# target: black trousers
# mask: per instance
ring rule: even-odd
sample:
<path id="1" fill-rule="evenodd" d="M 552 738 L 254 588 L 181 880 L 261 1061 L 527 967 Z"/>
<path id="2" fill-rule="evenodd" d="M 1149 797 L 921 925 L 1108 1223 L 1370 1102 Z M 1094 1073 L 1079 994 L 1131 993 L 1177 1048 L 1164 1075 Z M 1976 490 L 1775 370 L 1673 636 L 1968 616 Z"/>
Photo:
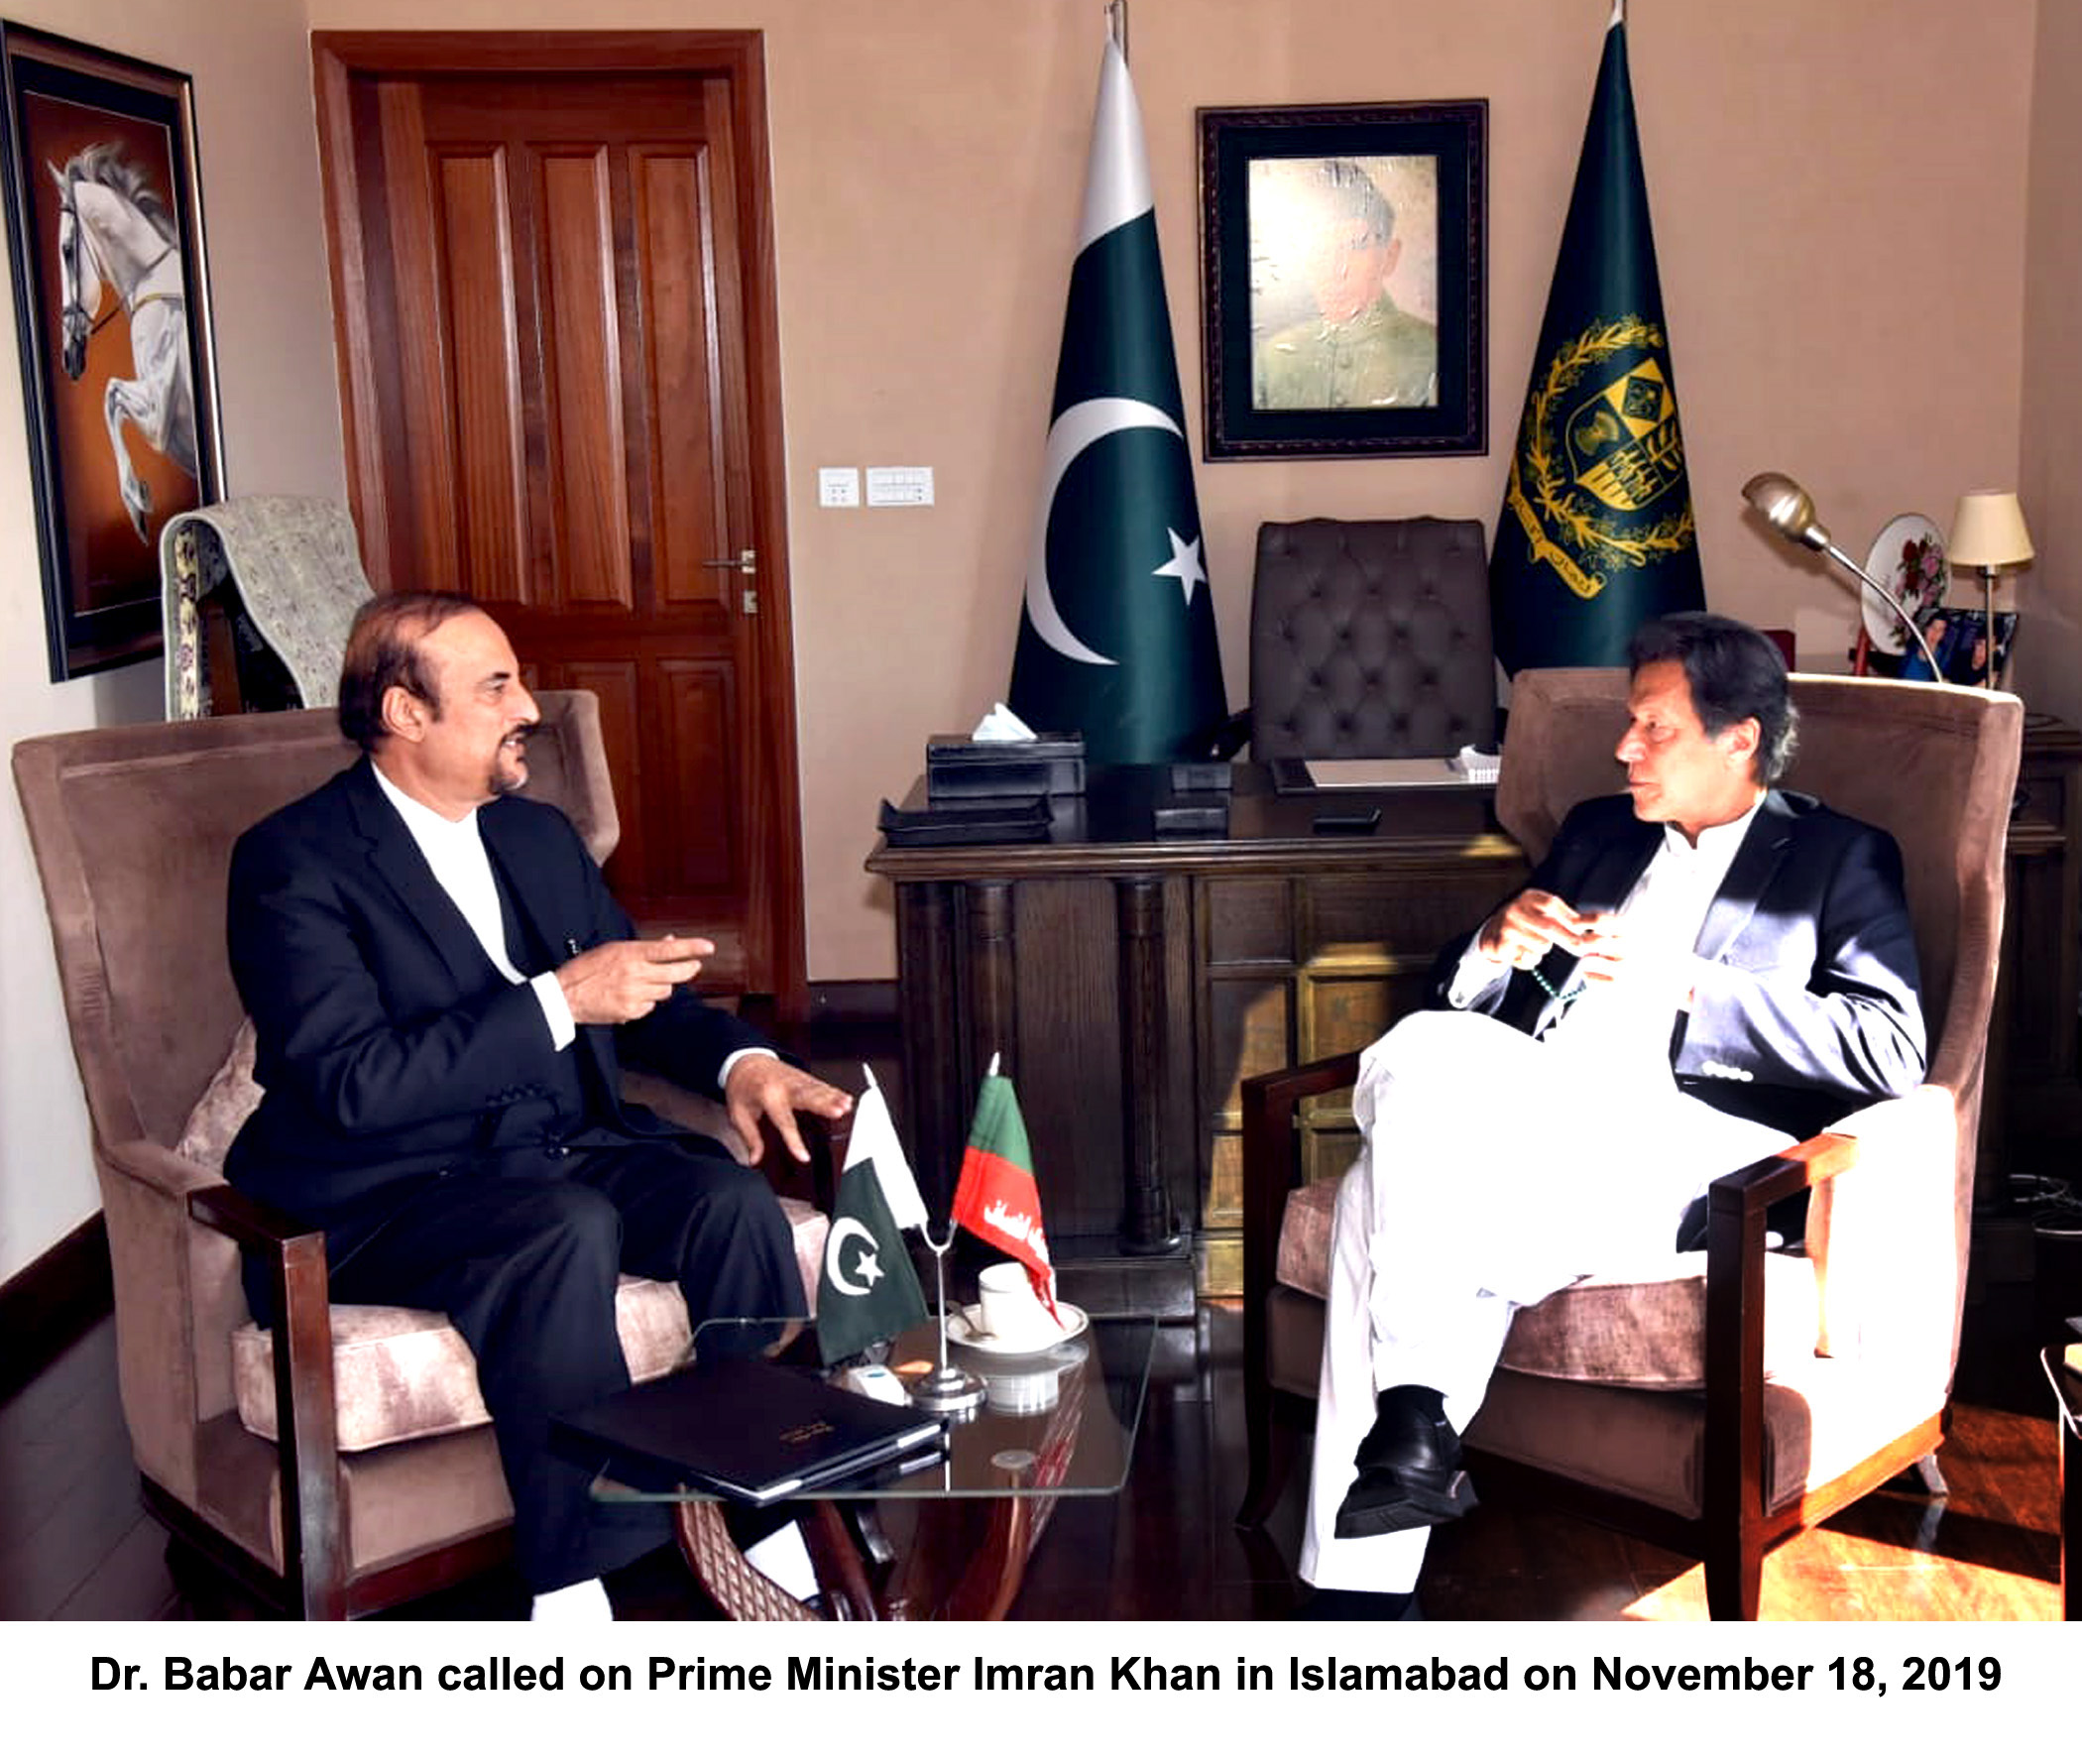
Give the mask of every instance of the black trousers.
<path id="1" fill-rule="evenodd" d="M 550 1450 L 549 1418 L 629 1387 L 630 1379 L 615 1328 L 614 1297 L 620 1271 L 679 1283 L 694 1324 L 718 1317 L 776 1317 L 800 1314 L 802 1289 L 786 1220 L 760 1172 L 740 1166 L 709 1140 L 618 1140 L 501 1157 L 493 1167 L 441 1175 L 397 1204 L 331 1274 L 331 1297 L 340 1302 L 401 1304 L 446 1311 L 473 1351 L 515 1508 L 518 1565 L 530 1589 L 541 1591 L 603 1575 L 670 1539 L 670 1512 L 659 1504 L 595 1502 L 588 1493 L 594 1471 Z M 739 1336 L 738 1351 L 755 1349 L 757 1339 Z"/>

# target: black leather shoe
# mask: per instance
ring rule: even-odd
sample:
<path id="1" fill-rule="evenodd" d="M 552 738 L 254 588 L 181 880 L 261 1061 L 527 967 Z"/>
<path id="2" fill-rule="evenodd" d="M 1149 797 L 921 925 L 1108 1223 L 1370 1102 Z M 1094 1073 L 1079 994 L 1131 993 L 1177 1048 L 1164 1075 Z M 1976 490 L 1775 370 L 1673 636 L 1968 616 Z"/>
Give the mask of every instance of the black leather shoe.
<path id="1" fill-rule="evenodd" d="M 1376 1422 L 1362 1441 L 1353 1461 L 1360 1472 L 1337 1511 L 1334 1530 L 1339 1538 L 1360 1538 L 1429 1526 L 1465 1515 L 1478 1502 L 1464 1470 L 1459 1436 L 1444 1416 L 1438 1392 L 1419 1386 L 1397 1386 L 1378 1396 Z"/>

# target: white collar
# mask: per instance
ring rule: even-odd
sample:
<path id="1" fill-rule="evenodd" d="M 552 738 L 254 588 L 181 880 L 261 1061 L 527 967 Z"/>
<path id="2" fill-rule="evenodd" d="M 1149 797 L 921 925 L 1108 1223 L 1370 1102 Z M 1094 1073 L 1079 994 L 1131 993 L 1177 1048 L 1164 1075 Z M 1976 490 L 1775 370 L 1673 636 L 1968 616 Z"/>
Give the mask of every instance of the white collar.
<path id="1" fill-rule="evenodd" d="M 371 768 L 382 791 L 404 820 L 407 830 L 420 845 L 441 847 L 482 842 L 477 828 L 478 809 L 474 806 L 460 819 L 452 820 L 405 792 L 386 775 L 382 767 L 372 760 Z"/>
<path id="2" fill-rule="evenodd" d="M 1711 864 L 1723 871 L 1729 866 L 1769 792 L 1761 792 L 1748 810 L 1734 820 L 1701 829 L 1695 846 L 1675 822 L 1664 825 L 1664 850 L 1670 855 L 1700 866 Z"/>

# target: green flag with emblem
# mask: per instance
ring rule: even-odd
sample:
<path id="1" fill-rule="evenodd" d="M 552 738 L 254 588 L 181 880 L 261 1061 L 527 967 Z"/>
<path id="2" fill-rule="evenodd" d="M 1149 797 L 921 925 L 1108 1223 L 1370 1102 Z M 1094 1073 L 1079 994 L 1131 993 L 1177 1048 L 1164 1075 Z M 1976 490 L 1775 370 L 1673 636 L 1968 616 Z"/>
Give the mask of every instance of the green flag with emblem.
<path id="1" fill-rule="evenodd" d="M 1624 0 L 1613 11 L 1493 545 L 1490 575 L 1495 647 L 1504 667 L 1622 664 L 1631 632 L 1652 616 L 1703 607 L 1702 577 L 1627 60 Z"/>
<path id="2" fill-rule="evenodd" d="M 1153 763 L 1202 752 L 1226 708 L 1140 119 L 1123 56 L 1111 41 L 1104 52 L 1077 255 L 1073 268 L 1007 704 L 1030 728 L 1084 734 L 1088 759 L 1099 763 Z"/>

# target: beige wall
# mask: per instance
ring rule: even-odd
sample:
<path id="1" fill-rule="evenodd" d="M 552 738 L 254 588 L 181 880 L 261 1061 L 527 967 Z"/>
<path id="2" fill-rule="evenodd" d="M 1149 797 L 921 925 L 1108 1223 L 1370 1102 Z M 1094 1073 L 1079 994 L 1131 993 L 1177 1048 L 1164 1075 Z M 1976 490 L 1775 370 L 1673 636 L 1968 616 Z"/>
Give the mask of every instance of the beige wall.
<path id="1" fill-rule="evenodd" d="M 967 726 L 1004 690 L 1103 28 L 1099 0 L 66 0 L 54 19 L 54 26 L 196 72 L 232 488 L 338 491 L 341 479 L 303 28 L 752 27 L 766 32 L 803 764 L 809 970 L 819 980 L 887 976 L 895 966 L 889 901 L 862 873 L 876 799 L 907 784 L 929 732 Z M 1855 556 L 1891 515 L 1914 509 L 1944 523 L 1961 488 L 2019 481 L 2033 50 L 2067 64 L 2038 72 L 2037 142 L 2062 156 L 2032 183 L 2032 323 L 2074 349 L 2054 266 L 2077 249 L 2051 210 L 2073 182 L 2075 67 L 2074 22 L 2039 22 L 2033 0 L 1996 0 L 1972 10 L 1936 0 L 1754 0 L 1728 7 L 1661 0 L 1637 8 L 1632 57 L 1710 598 L 1725 611 L 1800 629 L 1806 658 L 1824 664 L 1849 629 L 1849 601 L 1828 577 L 1757 533 L 1741 515 L 1739 484 L 1767 465 L 1801 475 Z M 1132 36 L 1191 427 L 1199 415 L 1195 106 L 1480 96 L 1490 100 L 1491 454 L 1467 460 L 1203 465 L 1200 492 L 1232 699 L 1240 699 L 1250 545 L 1259 520 L 1317 515 L 1450 513 L 1493 523 L 1609 6 L 1599 0 L 1133 0 Z M 0 1140 L 0 1279 L 93 1208 L 75 1120 L 43 1125 L 72 1083 L 45 946 L 14 910 Z M 0 487 L 19 591 L 6 611 L 7 736 L 155 712 L 156 680 L 46 686 L 20 423 L 0 415 Z M 921 511 L 819 511 L 817 466 L 932 464 L 939 503 Z M 17 819 L 0 846 L 0 905 L 34 905 Z M 2027 505 L 2049 560 L 2048 482 Z"/>
<path id="2" fill-rule="evenodd" d="M 2024 298 L 2024 350 L 2031 368 L 2023 403 L 2021 495 L 2037 553 L 2034 564 L 2022 578 L 2016 683 L 2030 706 L 2082 724 L 2082 517 L 2076 486 L 2082 471 L 2082 9 L 2067 0 L 2053 0 L 2039 9 L 2030 117 L 2029 194 Z"/>
<path id="3" fill-rule="evenodd" d="M 14 0 L 10 18 L 185 71 L 194 77 L 228 481 L 235 490 L 344 494 L 302 0 Z M 0 1280 L 13 1275 L 97 1209 L 83 1109 L 67 1040 L 43 906 L 10 781 L 0 822 Z M 38 552 L 11 292 L 0 297 L 0 749 L 40 733 L 160 717 L 164 692 L 157 662 L 55 686 L 48 678 Z"/>

